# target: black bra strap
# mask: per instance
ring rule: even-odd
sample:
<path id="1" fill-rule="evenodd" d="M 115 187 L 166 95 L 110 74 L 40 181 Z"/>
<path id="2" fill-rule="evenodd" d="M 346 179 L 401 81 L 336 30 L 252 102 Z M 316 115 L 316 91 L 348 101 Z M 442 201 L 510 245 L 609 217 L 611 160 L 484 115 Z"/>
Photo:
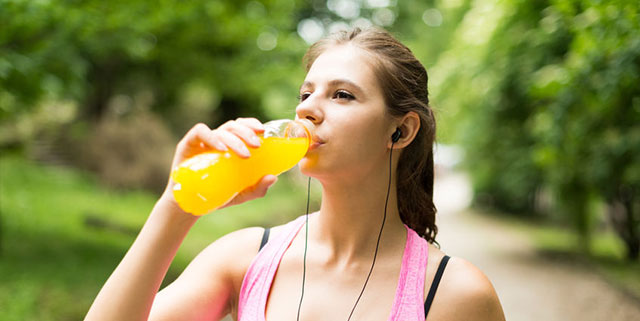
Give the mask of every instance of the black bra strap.
<path id="1" fill-rule="evenodd" d="M 437 271 L 431 286 L 424 305 L 425 309 L 425 317 L 427 316 L 434 298 L 437 289 L 441 279 L 443 273 L 448 261 L 450 257 L 446 254 L 442 259 L 440 263 Z"/>
<path id="2" fill-rule="evenodd" d="M 269 238 L 270 228 L 265 228 L 261 242 L 260 246 L 259 251 L 262 249 L 267 242 Z"/>

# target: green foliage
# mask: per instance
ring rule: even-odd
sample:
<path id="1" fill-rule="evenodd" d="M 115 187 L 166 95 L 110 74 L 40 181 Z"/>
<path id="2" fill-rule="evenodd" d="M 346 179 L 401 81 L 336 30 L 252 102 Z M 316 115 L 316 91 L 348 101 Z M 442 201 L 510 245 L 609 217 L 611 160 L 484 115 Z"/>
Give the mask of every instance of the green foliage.
<path id="1" fill-rule="evenodd" d="M 84 225 L 84 218 L 88 213 L 101 214 L 108 220 L 130 228 L 140 227 L 155 200 L 147 193 L 131 192 L 124 196 L 97 187 L 94 179 L 78 172 L 61 169 L 40 168 L 21 158 L 4 154 L 0 159 L 0 210 L 3 222 L 2 246 L 0 264 L 0 304 L 3 308 L 0 312 L 0 320 L 42 320 L 81 319 L 101 285 L 118 263 L 134 236 L 106 231 L 94 230 Z"/>
<path id="2" fill-rule="evenodd" d="M 551 190 L 556 211 L 563 214 L 587 241 L 593 223 L 590 202 L 601 199 L 610 204 L 623 203 L 625 215 L 621 228 L 632 253 L 633 242 L 638 242 L 640 177 L 638 167 L 640 155 L 640 28 L 638 16 L 639 4 L 633 1 L 606 2 L 585 0 L 565 1 L 528 1 L 512 0 L 498 2 L 476 1 L 464 21 L 483 20 L 482 14 L 491 9 L 494 21 L 484 26 L 484 31 L 472 31 L 473 23 L 462 23 L 458 31 L 458 41 L 439 63 L 445 77 L 436 94 L 445 105 L 459 105 L 457 137 L 466 147 L 468 166 L 472 172 L 480 201 L 489 199 L 493 205 L 509 211 L 534 212 L 537 192 L 545 187 Z M 457 59 L 465 68 L 452 69 L 446 65 Z"/>
<path id="3" fill-rule="evenodd" d="M 126 252 L 152 208 L 157 196 L 144 191 L 117 191 L 99 186 L 95 178 L 85 173 L 65 168 L 36 165 L 19 156 L 5 153 L 0 156 L 0 211 L 2 218 L 2 231 L 0 243 L 0 319 L 8 321 L 29 320 L 81 320 L 99 290 Z M 271 226 L 284 223 L 304 213 L 306 198 L 306 182 L 299 182 L 294 173 L 281 175 L 277 184 L 271 188 L 266 197 L 204 216 L 195 225 L 183 243 L 165 281 L 172 281 L 195 255 L 210 243 L 222 235 L 247 226 Z M 315 192 L 312 209 L 317 208 L 318 196 Z"/>
<path id="4" fill-rule="evenodd" d="M 302 77 L 301 58 L 305 45 L 296 33 L 297 12 L 303 9 L 297 1 L 281 0 L 257 1 L 108 1 L 46 1 L 0 0 L 0 149 L 15 146 L 31 149 L 44 138 L 58 137 L 70 157 L 69 162 L 93 169 L 111 185 L 157 187 L 166 179 L 164 164 L 170 161 L 165 150 L 175 148 L 175 141 L 198 121 L 214 127 L 227 120 L 242 116 L 252 116 L 261 119 L 293 117 L 298 83 Z M 140 111 L 162 117 L 136 126 L 130 121 L 117 124 L 119 120 L 135 118 Z M 67 141 L 86 148 L 64 146 Z M 143 152 L 158 148 L 159 153 Z M 111 131 L 103 125 L 111 122 Z"/>
<path id="5" fill-rule="evenodd" d="M 224 120 L 240 115 L 262 115 L 262 94 L 267 83 L 291 96 L 290 104 L 295 101 L 295 90 L 288 76 L 299 68 L 303 42 L 295 33 L 295 12 L 300 9 L 294 1 L 278 0 L 261 2 L 255 1 L 85 1 L 48 1 L 0 0 L 0 89 L 0 120 L 12 119 L 23 110 L 28 110 L 42 99 L 69 99 L 78 101 L 85 117 L 100 118 L 104 113 L 111 98 L 119 94 L 133 97 L 140 92 L 152 92 L 152 108 L 168 116 L 180 114 L 181 94 L 195 84 L 221 94 L 220 99 L 209 99 L 205 104 L 209 114 L 206 121 Z M 181 124 L 174 124 L 182 132 Z"/>

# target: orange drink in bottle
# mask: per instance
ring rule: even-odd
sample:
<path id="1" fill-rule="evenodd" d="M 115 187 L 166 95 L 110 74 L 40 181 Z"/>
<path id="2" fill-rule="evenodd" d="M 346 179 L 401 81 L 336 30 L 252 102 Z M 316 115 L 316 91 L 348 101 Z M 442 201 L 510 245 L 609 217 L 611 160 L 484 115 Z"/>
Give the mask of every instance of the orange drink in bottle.
<path id="1" fill-rule="evenodd" d="M 185 211 L 195 215 L 203 215 L 225 204 L 239 192 L 246 188 L 255 184 L 264 176 L 268 174 L 277 175 L 295 166 L 306 153 L 311 141 L 313 124 L 305 120 L 276 120 L 264 124 L 265 132 L 259 136 L 261 143 L 259 148 L 249 148 L 251 154 L 249 158 L 244 159 L 230 151 L 224 152 L 214 151 L 202 153 L 186 160 L 173 169 L 171 176 L 175 183 L 173 193 L 178 204 Z"/>

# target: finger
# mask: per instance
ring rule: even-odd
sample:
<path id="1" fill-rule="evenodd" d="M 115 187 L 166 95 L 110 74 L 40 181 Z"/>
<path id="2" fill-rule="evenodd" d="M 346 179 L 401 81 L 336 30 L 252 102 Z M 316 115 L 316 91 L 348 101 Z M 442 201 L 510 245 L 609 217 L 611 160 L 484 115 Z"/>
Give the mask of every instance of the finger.
<path id="1" fill-rule="evenodd" d="M 214 138 L 211 136 L 212 130 L 206 125 L 202 123 L 198 123 L 190 129 L 183 139 L 185 145 L 191 148 L 202 149 L 202 144 L 206 145 L 204 147 L 214 148 L 220 150 L 225 151 L 227 150 L 225 146 L 221 144 L 216 142 Z"/>
<path id="2" fill-rule="evenodd" d="M 264 127 L 263 125 L 258 119 L 254 118 L 238 118 L 237 121 L 238 122 L 244 125 L 249 127 L 258 133 L 264 132 Z"/>
<path id="3" fill-rule="evenodd" d="M 239 122 L 233 121 L 225 123 L 225 124 L 220 128 L 231 132 L 243 140 L 251 146 L 256 148 L 260 146 L 260 141 L 258 137 L 253 129 Z"/>
<path id="4" fill-rule="evenodd" d="M 271 186 L 277 181 L 277 177 L 274 175 L 266 175 L 260 179 L 256 184 L 247 188 L 240 193 L 239 192 L 239 196 L 243 202 L 257 198 L 264 197 Z"/>
<path id="5" fill-rule="evenodd" d="M 212 140 L 211 133 L 211 129 L 206 125 L 202 123 L 198 123 L 189 130 L 178 144 L 178 150 L 188 153 L 196 152 L 207 148 L 213 148 L 225 151 L 227 150 L 225 146 Z"/>
<path id="6" fill-rule="evenodd" d="M 244 142 L 239 137 L 227 130 L 220 129 L 213 131 L 213 135 L 219 139 L 223 144 L 227 146 L 239 156 L 243 158 L 246 158 L 250 157 L 250 153 Z"/>

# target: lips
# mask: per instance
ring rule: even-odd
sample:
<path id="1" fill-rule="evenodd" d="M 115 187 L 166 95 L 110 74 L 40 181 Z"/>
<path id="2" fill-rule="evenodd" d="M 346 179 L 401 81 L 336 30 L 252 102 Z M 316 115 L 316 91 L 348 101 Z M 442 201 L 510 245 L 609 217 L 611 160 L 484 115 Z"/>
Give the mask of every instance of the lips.
<path id="1" fill-rule="evenodd" d="M 309 151 L 310 150 L 317 148 L 326 142 L 324 142 L 324 141 L 317 136 L 314 135 L 312 138 L 312 141 L 309 147 Z"/>
<path id="2" fill-rule="evenodd" d="M 323 144 L 319 142 L 311 142 L 313 143 L 309 146 L 309 150 L 313 150 L 321 146 Z"/>

